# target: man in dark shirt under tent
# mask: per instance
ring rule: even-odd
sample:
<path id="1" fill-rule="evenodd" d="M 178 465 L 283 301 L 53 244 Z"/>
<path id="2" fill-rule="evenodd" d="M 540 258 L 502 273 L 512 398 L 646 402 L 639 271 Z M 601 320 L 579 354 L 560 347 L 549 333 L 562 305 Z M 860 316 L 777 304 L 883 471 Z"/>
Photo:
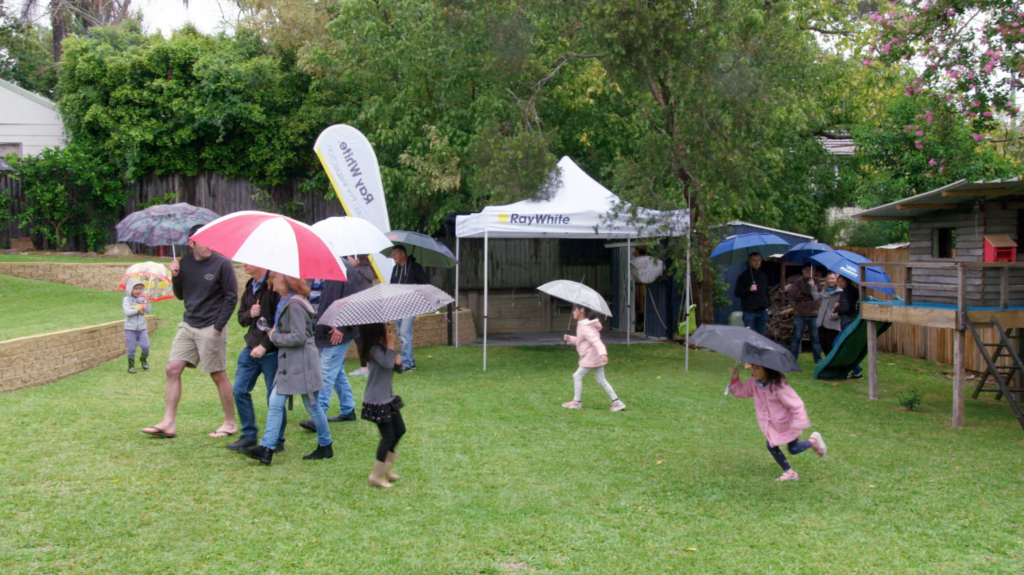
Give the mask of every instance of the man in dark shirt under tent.
<path id="1" fill-rule="evenodd" d="M 238 296 L 238 287 L 234 268 L 230 260 L 202 245 L 190 240 L 191 253 L 169 264 L 175 297 L 184 301 L 185 309 L 183 320 L 178 326 L 178 331 L 172 343 L 168 362 L 166 368 L 165 414 L 162 420 L 154 426 L 143 429 L 144 433 L 157 437 L 172 438 L 176 436 L 176 413 L 181 394 L 181 375 L 186 367 L 199 367 L 202 372 L 210 375 L 217 389 L 224 412 L 224 422 L 208 437 L 217 438 L 233 435 L 237 432 L 232 387 L 226 372 L 227 326 L 232 317 Z M 190 238 L 202 226 L 194 226 L 189 232 Z"/>

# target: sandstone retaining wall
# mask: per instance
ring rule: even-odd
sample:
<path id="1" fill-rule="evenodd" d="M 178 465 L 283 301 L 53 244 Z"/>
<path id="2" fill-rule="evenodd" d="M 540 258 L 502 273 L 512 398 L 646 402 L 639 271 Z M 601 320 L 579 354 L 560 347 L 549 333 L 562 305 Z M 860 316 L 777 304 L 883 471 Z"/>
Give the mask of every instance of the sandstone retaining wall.
<path id="1" fill-rule="evenodd" d="M 45 334 L 14 339 L 0 342 L 0 392 L 11 391 L 50 383 L 97 366 L 125 354 L 124 319 L 97 325 Z M 147 326 L 152 333 L 163 321 L 155 316 L 147 316 Z"/>
<path id="2" fill-rule="evenodd" d="M 0 274 L 35 280 L 59 283 L 85 288 L 109 291 L 115 291 L 130 264 L 124 263 L 63 263 L 41 262 L 0 262 Z M 239 282 L 239 289 L 242 289 L 249 278 L 240 265 L 235 265 L 235 272 Z"/>

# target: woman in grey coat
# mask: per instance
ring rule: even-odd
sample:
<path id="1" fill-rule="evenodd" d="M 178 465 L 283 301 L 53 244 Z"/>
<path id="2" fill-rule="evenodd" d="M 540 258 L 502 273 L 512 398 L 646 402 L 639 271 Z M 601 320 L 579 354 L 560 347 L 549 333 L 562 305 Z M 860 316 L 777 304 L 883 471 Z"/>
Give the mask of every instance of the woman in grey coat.
<path id="1" fill-rule="evenodd" d="M 838 277 L 837 273 L 829 273 L 826 280 L 826 285 L 824 289 L 817 291 L 813 294 L 814 299 L 819 302 L 817 321 L 819 333 L 819 340 L 824 354 L 829 354 L 836 338 L 842 329 L 840 319 L 835 310 L 842 294 L 842 290 L 837 283 Z"/>
<path id="2" fill-rule="evenodd" d="M 259 445 L 244 449 L 243 453 L 268 465 L 272 463 L 273 450 L 278 444 L 281 425 L 287 398 L 294 395 L 301 395 L 304 406 L 314 422 L 318 438 L 318 446 L 315 451 L 302 458 L 307 460 L 333 458 L 332 440 L 326 417 L 318 403 L 318 393 L 324 388 L 319 356 L 314 340 L 314 330 L 312 321 L 316 313 L 306 297 L 311 290 L 304 281 L 275 272 L 270 272 L 270 281 L 274 290 L 282 296 L 275 315 L 275 326 L 269 335 L 271 342 L 278 347 L 278 366 L 269 402 L 269 409 L 264 435 Z"/>

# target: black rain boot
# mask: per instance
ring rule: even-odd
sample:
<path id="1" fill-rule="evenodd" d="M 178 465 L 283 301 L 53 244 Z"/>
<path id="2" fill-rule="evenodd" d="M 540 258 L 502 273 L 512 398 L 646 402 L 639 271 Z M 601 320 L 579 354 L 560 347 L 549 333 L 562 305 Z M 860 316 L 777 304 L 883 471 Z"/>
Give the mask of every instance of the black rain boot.
<path id="1" fill-rule="evenodd" d="M 259 461 L 265 465 L 271 465 L 274 451 L 261 445 L 255 445 L 257 446 L 248 447 L 242 450 L 242 453 L 251 458 Z"/>
<path id="2" fill-rule="evenodd" d="M 128 358 L 128 373 L 133 374 L 137 373 L 136 372 L 135 365 L 135 360 L 132 358 Z"/>
<path id="3" fill-rule="evenodd" d="M 141 355 L 140 360 L 140 364 L 143 370 L 147 370 L 149 369 L 149 365 L 147 361 L 148 359 L 148 354 L 145 353 Z"/>
<path id="4" fill-rule="evenodd" d="M 303 457 L 304 460 L 308 460 L 329 459 L 333 457 L 333 443 L 325 446 L 318 445 L 315 451 Z"/>

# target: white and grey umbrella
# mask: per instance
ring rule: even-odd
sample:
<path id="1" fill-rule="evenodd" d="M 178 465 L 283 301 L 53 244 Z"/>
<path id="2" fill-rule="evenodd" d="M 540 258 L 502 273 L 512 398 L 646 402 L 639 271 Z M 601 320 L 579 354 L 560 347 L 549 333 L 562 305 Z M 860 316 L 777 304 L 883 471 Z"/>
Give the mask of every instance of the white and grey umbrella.
<path id="1" fill-rule="evenodd" d="M 537 287 L 539 291 L 574 304 L 586 307 L 609 317 L 613 316 L 606 301 L 598 292 L 582 283 L 569 280 L 556 280 Z"/>
<path id="2" fill-rule="evenodd" d="M 357 217 L 330 217 L 313 224 L 312 228 L 331 243 L 334 252 L 338 257 L 366 254 L 374 254 L 394 246 L 385 234 L 368 221 Z"/>
<path id="3" fill-rule="evenodd" d="M 337 301 L 330 305 L 321 318 L 318 324 L 339 327 L 390 322 L 395 320 L 433 312 L 453 302 L 453 298 L 443 291 L 431 285 L 403 284 L 382 284 L 370 288 Z"/>

